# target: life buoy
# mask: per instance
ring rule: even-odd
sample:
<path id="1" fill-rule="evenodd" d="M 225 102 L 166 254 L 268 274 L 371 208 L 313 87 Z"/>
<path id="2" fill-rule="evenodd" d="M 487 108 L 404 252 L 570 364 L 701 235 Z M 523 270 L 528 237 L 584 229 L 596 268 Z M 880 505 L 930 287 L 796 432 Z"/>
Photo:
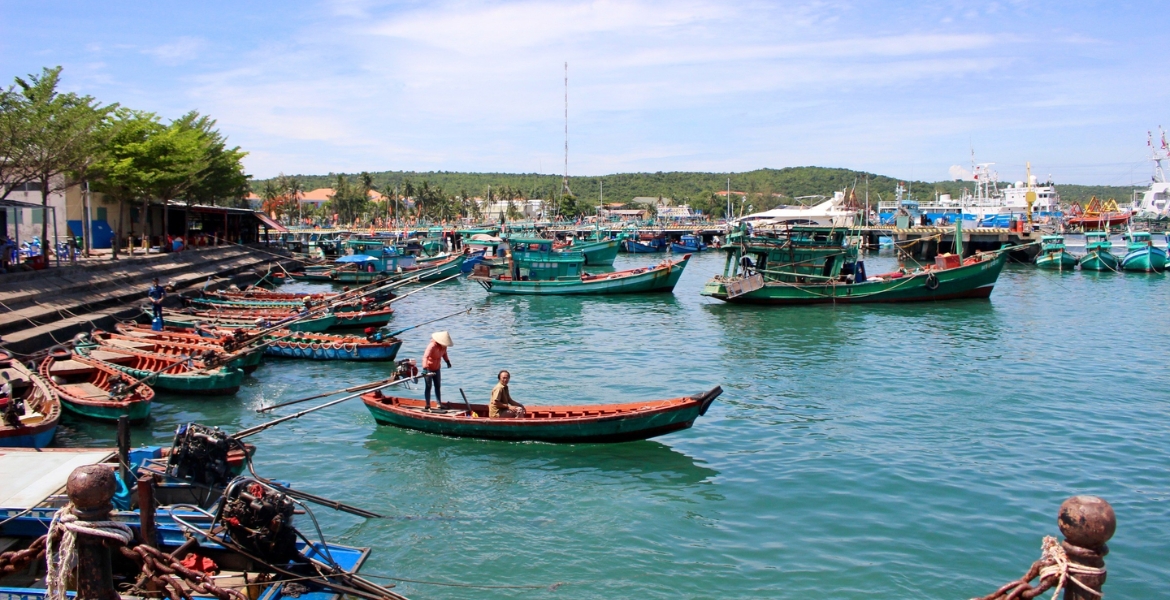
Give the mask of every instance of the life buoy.
<path id="1" fill-rule="evenodd" d="M 59 345 L 55 345 L 49 351 L 49 357 L 54 360 L 64 360 L 70 358 L 71 353 L 66 347 Z"/>
<path id="2" fill-rule="evenodd" d="M 928 273 L 924 284 L 927 289 L 932 291 L 937 289 L 939 286 L 939 282 L 937 276 L 933 273 Z"/>

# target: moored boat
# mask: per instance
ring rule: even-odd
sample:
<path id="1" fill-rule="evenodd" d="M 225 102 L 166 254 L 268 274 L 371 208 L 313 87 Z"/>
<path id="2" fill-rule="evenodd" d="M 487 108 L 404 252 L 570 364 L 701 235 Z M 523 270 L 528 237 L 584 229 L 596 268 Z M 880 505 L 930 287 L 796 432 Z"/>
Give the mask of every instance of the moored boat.
<path id="1" fill-rule="evenodd" d="M 175 357 L 190 356 L 208 357 L 208 352 L 218 360 L 220 355 L 227 354 L 227 349 L 212 340 L 195 336 L 191 339 L 177 339 L 174 335 L 163 332 L 135 329 L 133 333 L 93 332 L 92 337 L 98 344 L 119 348 L 125 348 Z M 230 360 L 225 366 L 242 369 L 246 375 L 253 372 L 261 365 L 263 353 L 258 350 L 245 353 Z"/>
<path id="2" fill-rule="evenodd" d="M 1128 232 L 1123 237 L 1127 244 L 1127 253 L 1121 261 L 1121 268 L 1126 271 L 1147 272 L 1162 272 L 1166 270 L 1167 256 L 1165 250 L 1154 245 L 1150 232 Z"/>
<path id="3" fill-rule="evenodd" d="M 702 394 L 665 400 L 619 404 L 556 406 L 528 405 L 523 417 L 509 418 L 488 418 L 488 406 L 480 404 L 445 403 L 438 409 L 425 412 L 423 400 L 383 395 L 380 391 L 362 395 L 362 399 L 377 423 L 449 436 L 512 441 L 536 441 L 564 443 L 620 442 L 645 439 L 691 427 L 696 419 L 706 413 L 710 405 L 722 392 L 720 386 Z"/>
<path id="4" fill-rule="evenodd" d="M 243 371 L 234 367 L 212 366 L 195 357 L 188 358 L 172 356 L 119 347 L 101 345 L 97 346 L 77 346 L 75 353 L 106 364 L 140 380 L 148 381 L 150 386 L 156 389 L 192 395 L 231 395 L 237 392 L 244 379 Z"/>
<path id="5" fill-rule="evenodd" d="M 270 356 L 316 360 L 375 361 L 394 361 L 403 342 L 396 338 L 387 338 L 378 342 L 355 336 L 345 336 L 322 334 L 290 334 L 291 332 L 274 332 L 264 337 L 272 342 L 264 347 L 264 353 Z"/>
<path id="6" fill-rule="evenodd" d="M 154 393 L 153 389 L 129 375 L 99 361 L 73 353 L 61 347 L 53 348 L 40 365 L 38 372 L 60 400 L 64 409 L 82 416 L 98 419 L 115 421 L 122 415 L 127 415 L 131 421 L 141 421 L 149 416 Z"/>
<path id="7" fill-rule="evenodd" d="M 164 325 L 190 329 L 194 329 L 200 323 L 230 330 L 238 329 L 257 329 L 257 318 L 262 321 L 261 326 L 265 328 L 277 326 L 287 322 L 287 328 L 293 331 L 316 332 L 322 332 L 337 324 L 337 314 L 326 314 L 300 319 L 301 315 L 290 315 L 283 319 L 264 317 L 245 318 L 222 316 L 207 317 L 196 314 L 164 313 Z"/>
<path id="8" fill-rule="evenodd" d="M 582 253 L 585 259 L 585 265 L 592 266 L 612 266 L 620 248 L 621 241 L 617 239 L 606 239 L 604 240 L 575 240 L 564 249 Z"/>
<path id="9" fill-rule="evenodd" d="M 1047 235 L 1042 237 L 1040 251 L 1034 260 L 1035 265 L 1039 268 L 1067 271 L 1074 270 L 1078 262 L 1078 258 L 1068 252 L 1065 245 L 1063 235 Z"/>
<path id="10" fill-rule="evenodd" d="M 11 388 L 10 397 L 0 399 L 0 447 L 44 448 L 50 445 L 55 435 L 61 415 L 60 401 L 45 380 L 4 351 L 0 349 L 0 369 Z"/>
<path id="11" fill-rule="evenodd" d="M 660 292 L 672 292 L 691 256 L 685 255 L 679 259 L 669 259 L 653 266 L 599 274 L 590 274 L 583 271 L 583 261 L 579 258 L 554 259 L 529 262 L 514 259 L 508 267 L 509 273 L 493 275 L 487 264 L 481 264 L 469 279 L 478 283 L 491 293 L 534 295 L 591 295 Z"/>
<path id="12" fill-rule="evenodd" d="M 1102 231 L 1091 231 L 1085 233 L 1086 247 L 1086 254 L 1080 259 L 1080 266 L 1082 270 L 1099 271 L 1119 271 L 1119 259 L 1111 252 L 1112 244 L 1106 232 Z"/>
<path id="13" fill-rule="evenodd" d="M 693 253 L 702 251 L 708 249 L 699 236 L 693 235 L 683 235 L 678 242 L 671 242 L 671 248 L 672 252 L 679 253 Z"/>
<path id="14" fill-rule="evenodd" d="M 857 243 L 851 240 L 848 229 L 798 226 L 767 237 L 751 237 L 740 231 L 732 232 L 723 248 L 728 253 L 724 273 L 708 282 L 701 294 L 731 303 L 782 305 L 802 305 L 828 303 L 916 302 L 989 297 L 1008 256 L 1008 249 L 977 254 L 964 260 L 957 255 L 939 255 L 935 265 L 915 270 L 903 270 L 867 277 L 862 261 L 857 260 Z"/>

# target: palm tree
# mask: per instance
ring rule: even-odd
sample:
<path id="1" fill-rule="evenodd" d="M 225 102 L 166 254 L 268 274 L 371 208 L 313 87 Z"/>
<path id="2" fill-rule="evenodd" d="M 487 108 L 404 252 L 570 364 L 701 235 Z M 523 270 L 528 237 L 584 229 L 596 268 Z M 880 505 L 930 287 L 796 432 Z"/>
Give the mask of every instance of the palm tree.
<path id="1" fill-rule="evenodd" d="M 295 176 L 286 179 L 286 190 L 290 201 L 293 203 L 298 215 L 298 225 L 303 224 L 300 198 L 304 191 L 304 184 L 300 178 Z"/>

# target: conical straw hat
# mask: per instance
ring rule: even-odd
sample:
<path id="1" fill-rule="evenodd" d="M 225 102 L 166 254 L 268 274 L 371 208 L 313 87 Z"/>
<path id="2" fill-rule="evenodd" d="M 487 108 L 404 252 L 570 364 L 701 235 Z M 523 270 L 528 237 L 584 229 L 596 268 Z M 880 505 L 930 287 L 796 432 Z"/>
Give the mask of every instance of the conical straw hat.
<path id="1" fill-rule="evenodd" d="M 438 343 L 446 347 L 452 347 L 453 345 L 452 339 L 447 331 L 442 331 L 431 334 L 432 339 Z"/>

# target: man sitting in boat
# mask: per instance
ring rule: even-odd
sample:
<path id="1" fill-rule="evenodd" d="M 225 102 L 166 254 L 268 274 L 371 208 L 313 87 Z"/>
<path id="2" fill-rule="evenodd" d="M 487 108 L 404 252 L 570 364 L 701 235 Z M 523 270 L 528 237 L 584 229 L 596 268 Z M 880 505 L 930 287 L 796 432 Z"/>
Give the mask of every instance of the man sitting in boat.
<path id="1" fill-rule="evenodd" d="M 510 380 L 510 372 L 503 370 L 498 373 L 498 383 L 492 391 L 491 398 L 489 405 L 489 418 L 514 418 L 523 417 L 525 413 L 525 407 L 512 399 L 510 395 L 508 384 Z"/>

